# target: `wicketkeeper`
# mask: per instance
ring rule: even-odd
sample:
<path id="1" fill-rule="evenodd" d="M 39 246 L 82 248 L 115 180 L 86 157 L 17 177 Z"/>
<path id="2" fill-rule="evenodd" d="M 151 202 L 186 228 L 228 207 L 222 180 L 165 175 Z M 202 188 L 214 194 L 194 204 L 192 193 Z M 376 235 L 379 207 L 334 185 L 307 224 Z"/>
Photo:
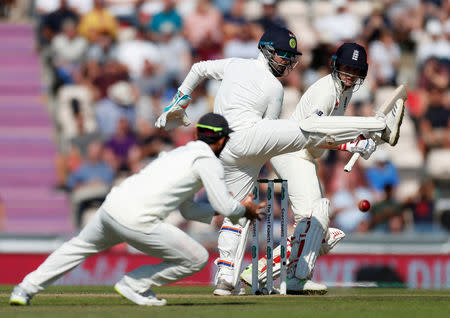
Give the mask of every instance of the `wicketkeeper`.
<path id="1" fill-rule="evenodd" d="M 384 116 L 366 117 L 337 116 L 329 117 L 318 111 L 298 122 L 294 120 L 278 120 L 283 99 L 283 87 L 277 78 L 288 74 L 295 66 L 300 53 L 297 49 L 297 41 L 295 35 L 287 29 L 275 27 L 264 32 L 259 42 L 260 53 L 257 59 L 248 59 L 234 58 L 201 62 L 194 64 L 165 113 L 158 119 L 156 125 L 167 129 L 180 125 L 187 125 L 189 121 L 184 110 L 189 104 L 189 95 L 204 78 L 210 78 L 222 81 L 215 99 L 214 112 L 221 114 L 226 118 L 234 132 L 220 157 L 225 169 L 226 183 L 236 199 L 244 198 L 253 188 L 261 168 L 271 158 L 278 155 L 317 146 L 335 146 L 355 141 L 361 136 L 369 140 L 376 134 L 387 140 L 392 139 L 393 132 L 398 130 L 399 120 L 403 115 L 403 111 Z M 243 255 L 235 255 L 240 244 L 246 244 L 248 229 L 244 219 L 237 224 L 225 217 L 219 236 L 218 244 L 220 256 L 216 261 L 218 269 L 214 294 L 221 296 L 235 295 L 242 292 L 237 280 L 239 275 L 235 275 L 235 265 L 240 263 Z M 353 151 L 360 153 L 364 156 L 376 149 L 373 140 L 354 144 Z M 388 119 L 395 116 L 395 121 Z"/>
<path id="2" fill-rule="evenodd" d="M 27 275 L 21 283 L 15 287 L 10 297 L 10 305 L 29 305 L 31 298 L 90 256 L 120 243 L 125 242 L 146 254 L 162 259 L 157 265 L 144 265 L 126 274 L 115 286 L 115 290 L 124 297 L 139 305 L 152 306 L 164 306 L 167 300 L 157 298 L 150 287 L 159 286 L 174 282 L 191 275 L 203 269 L 208 260 L 208 252 L 203 246 L 178 228 L 163 221 L 171 211 L 178 209 L 186 219 L 210 223 L 216 212 L 236 221 L 243 217 L 250 219 L 260 218 L 265 204 L 253 205 L 253 195 L 248 195 L 240 202 L 232 198 L 224 181 L 224 170 L 218 158 L 232 132 L 223 116 L 211 113 L 203 116 L 197 124 L 196 140 L 163 155 L 148 165 L 138 173 L 125 179 L 121 184 L 113 188 L 102 205 L 78 236 L 65 243 L 51 254 L 36 270 Z M 193 201 L 194 195 L 204 185 L 210 204 L 199 204 Z"/>

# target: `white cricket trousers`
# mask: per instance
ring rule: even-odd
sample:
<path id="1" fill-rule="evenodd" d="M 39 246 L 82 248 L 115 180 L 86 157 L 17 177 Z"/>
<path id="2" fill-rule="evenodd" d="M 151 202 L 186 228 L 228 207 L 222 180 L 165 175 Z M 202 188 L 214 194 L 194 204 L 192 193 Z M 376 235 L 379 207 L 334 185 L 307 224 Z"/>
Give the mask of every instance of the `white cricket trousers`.
<path id="1" fill-rule="evenodd" d="M 230 138 L 220 157 L 225 169 L 225 180 L 229 189 L 237 200 L 242 200 L 253 188 L 260 171 L 265 162 L 275 156 L 293 152 L 297 152 L 309 146 L 327 143 L 328 136 L 341 143 L 355 140 L 362 133 L 382 131 L 385 126 L 384 120 L 369 117 L 336 116 L 330 117 L 326 116 L 318 119 L 313 117 L 302 120 L 303 127 L 307 127 L 308 131 L 302 130 L 299 123 L 293 120 L 272 120 L 264 119 L 254 124 L 251 128 L 240 130 L 231 134 Z M 221 279 L 231 282 L 236 261 L 236 252 L 241 241 L 242 231 L 245 219 L 241 219 L 239 224 L 234 224 L 226 217 L 220 232 L 218 241 L 219 257 L 216 261 L 219 269 L 216 279 Z M 297 192 L 299 194 L 303 185 L 299 185 Z M 288 175 L 287 179 L 291 182 L 292 176 Z M 291 192 L 291 184 L 289 183 L 288 192 Z M 320 195 L 316 192 L 314 196 Z M 316 186 L 316 190 L 321 188 Z"/>
<path id="2" fill-rule="evenodd" d="M 274 157 L 270 161 L 271 164 L 278 177 L 282 179 L 288 180 L 288 195 L 294 217 L 297 223 L 302 219 L 311 215 L 312 207 L 314 202 L 323 198 L 323 194 L 320 182 L 317 173 L 317 165 L 316 160 L 304 158 L 303 151 L 297 152 L 289 153 Z"/>
<path id="3" fill-rule="evenodd" d="M 251 128 L 238 131 L 231 134 L 231 137 L 223 151 L 220 158 L 224 166 L 225 172 L 225 180 L 229 189 L 237 200 L 242 200 L 252 190 L 262 167 L 271 157 L 281 154 L 303 149 L 307 145 L 309 134 L 301 130 L 297 122 L 290 120 L 269 120 L 265 119 L 258 122 Z M 219 257 L 216 261 L 220 271 L 216 277 L 231 282 L 234 269 L 237 246 L 241 240 L 242 228 L 243 224 L 234 224 L 227 218 L 225 218 L 219 235 L 218 241 Z"/>
<path id="4" fill-rule="evenodd" d="M 205 267 L 209 256 L 207 250 L 199 243 L 175 226 L 162 222 L 156 223 L 150 228 L 148 234 L 132 230 L 118 223 L 101 207 L 79 234 L 55 250 L 37 269 L 26 276 L 21 284 L 26 290 L 34 294 L 44 289 L 63 275 L 77 266 L 90 256 L 120 243 L 125 242 L 146 254 L 162 259 L 160 263 L 153 265 L 144 265 L 126 274 L 123 279 L 135 292 L 141 293 L 146 291 L 154 285 L 158 286 L 173 282 L 196 273 Z"/>

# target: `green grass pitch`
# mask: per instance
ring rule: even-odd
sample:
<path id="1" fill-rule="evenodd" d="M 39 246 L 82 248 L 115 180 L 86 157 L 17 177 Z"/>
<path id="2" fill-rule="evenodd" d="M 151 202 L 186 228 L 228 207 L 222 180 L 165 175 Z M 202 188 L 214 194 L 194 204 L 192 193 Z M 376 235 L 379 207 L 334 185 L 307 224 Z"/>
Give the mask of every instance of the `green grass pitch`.
<path id="1" fill-rule="evenodd" d="M 86 318 L 96 317 L 103 318 L 125 318 L 144 317 L 148 318 L 169 317 L 199 317 L 218 318 L 243 317 L 247 318 L 328 317 L 338 318 L 343 317 L 381 317 L 386 318 L 393 317 L 397 318 L 402 317 L 450 317 L 450 291 L 437 291 L 415 290 L 396 288 L 350 288 L 330 289 L 326 296 L 250 296 L 216 297 L 212 296 L 213 287 L 174 286 L 154 288 L 155 294 L 168 300 L 168 305 L 164 307 L 140 307 L 117 295 L 110 286 L 54 286 L 35 296 L 30 307 L 13 307 L 8 304 L 9 295 L 13 286 L 0 286 L 0 317 L 67 318 L 77 317 Z"/>

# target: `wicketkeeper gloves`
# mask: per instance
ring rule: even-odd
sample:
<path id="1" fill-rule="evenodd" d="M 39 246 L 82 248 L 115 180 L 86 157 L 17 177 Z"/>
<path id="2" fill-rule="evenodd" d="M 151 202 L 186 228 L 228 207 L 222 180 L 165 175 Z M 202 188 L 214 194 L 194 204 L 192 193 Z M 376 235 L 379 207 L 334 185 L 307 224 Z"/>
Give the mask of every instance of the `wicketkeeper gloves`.
<path id="1" fill-rule="evenodd" d="M 182 125 L 187 126 L 191 124 L 191 122 L 186 114 L 185 110 L 191 101 L 192 98 L 188 95 L 184 95 L 178 90 L 171 102 L 164 110 L 164 111 L 156 121 L 155 126 L 158 128 L 163 128 L 166 130 L 170 130 L 177 127 Z"/>

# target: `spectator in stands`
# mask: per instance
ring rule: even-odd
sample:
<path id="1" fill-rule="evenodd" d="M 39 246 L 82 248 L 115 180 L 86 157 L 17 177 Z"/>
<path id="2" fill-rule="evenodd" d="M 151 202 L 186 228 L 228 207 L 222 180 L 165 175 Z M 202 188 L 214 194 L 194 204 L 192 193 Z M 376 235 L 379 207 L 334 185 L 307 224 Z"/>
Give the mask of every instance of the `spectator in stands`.
<path id="1" fill-rule="evenodd" d="M 44 47 L 50 44 L 53 38 L 62 31 L 63 22 L 69 19 L 78 22 L 79 16 L 73 10 L 69 8 L 67 4 L 67 0 L 60 0 L 60 4 L 56 10 L 43 15 L 40 22 L 38 29 L 40 41 L 40 47 Z"/>
<path id="2" fill-rule="evenodd" d="M 223 50 L 224 54 L 224 58 L 236 57 L 245 58 L 257 58 L 259 53 L 258 46 L 258 41 L 253 37 L 250 24 L 246 23 L 241 26 L 238 34 L 224 45 Z"/>
<path id="3" fill-rule="evenodd" d="M 380 37 L 381 30 L 385 29 L 392 30 L 392 25 L 384 9 L 384 5 L 382 1 L 374 1 L 372 11 L 370 15 L 364 19 L 363 23 L 362 34 L 361 36 L 364 42 L 369 44 L 376 40 Z"/>
<path id="4" fill-rule="evenodd" d="M 332 3 L 335 9 L 334 13 L 317 18 L 314 24 L 315 29 L 320 33 L 324 32 L 327 33 L 332 43 L 337 44 L 343 41 L 350 40 L 355 40 L 358 36 L 362 26 L 359 18 L 352 13 L 348 11 L 348 0 L 333 0 Z"/>
<path id="5" fill-rule="evenodd" d="M 372 73 L 375 77 L 376 83 L 379 86 L 396 86 L 396 79 L 401 58 L 401 53 L 399 45 L 395 41 L 391 31 L 387 29 L 380 29 L 379 39 L 372 42 L 369 47 L 369 55 L 371 58 L 371 65 Z"/>
<path id="6" fill-rule="evenodd" d="M 372 194 L 368 186 L 361 166 L 357 162 L 354 166 L 350 174 L 344 172 L 344 167 L 347 163 L 349 159 L 348 155 L 342 152 L 333 152 L 336 156 L 336 162 L 328 169 L 322 166 L 319 172 L 320 179 L 323 180 L 325 187 L 325 196 L 330 198 L 332 211 L 330 226 L 335 226 L 347 233 L 358 232 L 366 232 L 368 229 L 366 225 L 369 218 L 368 213 L 361 213 L 358 208 L 358 202 L 363 199 L 368 199 L 371 203 L 373 200 Z"/>
<path id="7" fill-rule="evenodd" d="M 105 7 L 107 7 L 108 11 L 113 15 L 120 25 L 126 26 L 130 26 L 134 27 L 138 26 L 138 14 L 140 7 L 146 0 L 105 0 Z"/>
<path id="8" fill-rule="evenodd" d="M 67 181 L 67 186 L 71 193 L 72 208 L 77 226 L 80 226 L 83 212 L 94 200 L 102 200 L 108 192 L 111 185 L 114 179 L 114 169 L 103 160 L 103 144 L 97 141 L 93 141 L 88 147 L 87 157 L 83 160 L 79 169 L 70 174 Z"/>
<path id="9" fill-rule="evenodd" d="M 95 111 L 99 130 L 106 139 L 110 138 L 117 130 L 117 125 L 122 117 L 126 118 L 131 126 L 134 127 L 136 116 L 135 104 L 137 95 L 136 89 L 128 82 L 124 81 L 120 81 L 112 85 L 108 89 L 108 96 L 99 101 L 95 106 Z"/>
<path id="10" fill-rule="evenodd" d="M 366 169 L 366 176 L 368 183 L 373 191 L 375 191 L 379 196 L 384 190 L 385 186 L 389 184 L 394 188 L 398 185 L 399 179 L 397 169 L 391 161 L 390 161 L 388 153 L 382 149 L 378 149 L 373 155 L 375 161 L 374 165 Z"/>
<path id="11" fill-rule="evenodd" d="M 62 32 L 54 37 L 51 43 L 52 59 L 52 63 L 56 73 L 57 77 L 62 84 L 73 84 L 73 76 L 75 72 L 80 66 L 81 61 L 84 59 L 88 47 L 88 43 L 84 37 L 77 35 L 77 27 L 74 20 L 68 19 L 63 21 Z"/>
<path id="12" fill-rule="evenodd" d="M 112 15 L 108 11 L 105 7 L 104 0 L 94 0 L 94 7 L 90 12 L 83 16 L 79 24 L 79 33 L 87 39 L 90 43 L 94 43 L 101 34 L 106 32 L 106 33 L 110 34 L 113 39 L 116 39 L 117 37 L 119 26 L 117 19 Z"/>
<path id="13" fill-rule="evenodd" d="M 130 172 L 131 170 L 130 164 L 128 161 L 130 154 L 134 147 L 137 147 L 137 139 L 135 135 L 130 128 L 130 124 L 126 118 L 123 117 L 119 119 L 116 129 L 116 131 L 112 137 L 105 142 L 105 153 L 113 159 L 113 166 L 116 171 L 121 171 Z"/>
<path id="14" fill-rule="evenodd" d="M 86 14 L 92 10 L 94 5 L 93 0 L 68 0 L 68 5 L 70 8 L 72 10 L 80 16 L 82 16 Z M 49 0 L 45 0 L 43 1 L 47 1 Z"/>
<path id="15" fill-rule="evenodd" d="M 384 195 L 383 199 L 379 202 L 375 203 L 370 210 L 371 219 L 370 222 L 370 227 L 372 231 L 381 232 L 397 233 L 403 231 L 404 227 L 404 219 L 402 213 L 402 206 L 395 198 L 393 194 L 393 186 L 387 183 L 384 187 Z"/>
<path id="16" fill-rule="evenodd" d="M 174 145 L 173 141 L 167 131 L 161 129 L 157 129 L 154 125 L 149 123 L 145 121 L 138 121 L 137 129 L 138 143 L 140 148 L 141 154 L 141 159 L 147 163 L 154 159 L 163 151 L 168 151 L 173 148 Z"/>
<path id="17" fill-rule="evenodd" d="M 157 45 L 161 54 L 161 61 L 163 72 L 160 77 L 162 82 L 162 88 L 166 91 L 172 89 L 176 90 L 176 89 L 182 82 L 189 71 L 192 64 L 192 56 L 189 42 L 176 31 L 170 23 L 165 25 L 161 26 L 160 32 L 157 37 L 158 41 Z M 147 90 L 145 93 L 152 93 Z"/>
<path id="18" fill-rule="evenodd" d="M 71 138 L 78 136 L 80 133 L 77 115 L 81 112 L 83 119 L 83 131 L 90 133 L 96 130 L 97 125 L 93 108 L 93 101 L 91 91 L 86 87 L 82 85 L 64 85 L 59 89 L 56 101 L 56 119 L 59 130 L 58 129 L 59 136 L 63 144 L 68 144 Z"/>
<path id="19" fill-rule="evenodd" d="M 435 186 L 433 181 L 430 179 L 422 182 L 419 189 L 417 193 L 407 200 L 405 206 L 411 210 L 413 215 L 414 225 L 414 230 L 418 232 L 432 232 L 435 228 L 434 222 L 435 198 Z"/>
<path id="20" fill-rule="evenodd" d="M 419 74 L 418 88 L 425 91 L 425 93 L 430 91 L 433 88 L 444 90 L 450 86 L 450 64 L 441 62 L 438 58 L 432 57 L 426 60 L 422 69 Z"/>
<path id="21" fill-rule="evenodd" d="M 222 30 L 224 38 L 223 42 L 226 43 L 231 40 L 239 36 L 242 27 L 248 22 L 245 16 L 245 10 L 246 0 L 235 0 L 232 6 L 230 11 L 224 14 L 223 21 Z"/>
<path id="22" fill-rule="evenodd" d="M 162 64 L 162 56 L 158 46 L 147 39 L 147 35 L 144 29 L 139 28 L 134 39 L 120 43 L 117 51 L 118 61 L 127 67 L 131 78 L 139 88 L 140 92 L 145 95 L 152 94 L 164 88 L 164 76 L 165 70 Z"/>
<path id="23" fill-rule="evenodd" d="M 331 221 L 331 226 L 336 227 L 342 230 L 346 233 L 363 233 L 369 231 L 366 225 L 369 220 L 369 216 L 368 213 L 362 213 L 358 208 L 358 202 L 363 199 L 366 199 L 372 201 L 371 193 L 369 189 L 364 187 L 358 187 L 353 189 L 342 189 L 335 192 L 331 199 L 331 206 L 332 210 Z"/>
<path id="24" fill-rule="evenodd" d="M 149 31 L 157 34 L 162 33 L 169 28 L 172 32 L 177 33 L 181 32 L 183 24 L 182 18 L 178 13 L 176 9 L 176 0 L 163 0 L 163 9 L 160 13 L 155 14 L 146 28 Z"/>
<path id="25" fill-rule="evenodd" d="M 89 85 L 95 93 L 95 100 L 100 100 L 107 97 L 109 88 L 113 85 L 119 82 L 125 81 L 126 82 L 130 80 L 128 70 L 126 66 L 115 60 L 108 60 L 102 66 L 98 65 L 100 64 L 87 62 L 84 66 L 86 81 L 89 82 Z M 92 72 L 94 66 L 98 66 L 98 72 Z"/>
<path id="26" fill-rule="evenodd" d="M 103 155 L 103 146 L 101 142 L 93 141 L 88 147 L 87 155 L 78 169 L 68 176 L 67 187 L 72 191 L 84 186 L 101 183 L 107 185 L 111 185 L 114 175 L 113 169 L 103 161 L 102 157 Z"/>
<path id="27" fill-rule="evenodd" d="M 61 190 L 67 190 L 66 183 L 68 174 L 72 173 L 78 169 L 83 159 L 86 158 L 88 145 L 95 141 L 101 141 L 101 134 L 96 130 L 96 126 L 90 126 L 90 121 L 85 117 L 89 116 L 80 105 L 80 99 L 73 98 L 70 103 L 70 107 L 75 125 L 75 131 L 69 135 L 61 135 L 61 150 L 56 157 L 57 177 L 58 181 L 57 188 Z"/>
<path id="28" fill-rule="evenodd" d="M 222 39 L 221 25 L 222 23 L 222 14 L 211 4 L 211 0 L 199 0 L 194 11 L 185 18 L 184 23 L 184 33 L 194 50 L 202 49 L 204 45 L 210 46 L 221 43 Z"/>
<path id="29" fill-rule="evenodd" d="M 422 67 L 426 60 L 427 60 L 431 57 L 436 57 L 441 60 L 445 60 L 447 63 L 450 62 L 450 41 L 445 38 L 443 33 L 443 29 L 442 25 L 440 21 L 436 19 L 431 19 L 427 22 L 425 30 L 429 37 L 428 41 L 427 39 L 423 40 L 423 42 L 417 43 L 417 47 L 416 51 L 417 61 L 419 68 Z"/>
<path id="30" fill-rule="evenodd" d="M 262 0 L 263 6 L 263 12 L 261 17 L 253 22 L 261 28 L 260 32 L 261 34 L 266 30 L 274 26 L 282 27 L 286 28 L 287 26 L 286 22 L 283 17 L 280 16 L 277 11 L 277 6 L 278 0 Z"/>
<path id="31" fill-rule="evenodd" d="M 111 35 L 107 32 L 100 32 L 98 37 L 95 42 L 92 43 L 89 48 L 86 55 L 88 61 L 94 61 L 100 65 L 104 65 L 107 61 L 117 61 L 117 47 L 116 43 Z"/>
<path id="32" fill-rule="evenodd" d="M 450 148 L 450 108 L 448 102 L 448 89 L 442 89 L 433 87 L 428 94 L 428 105 L 427 109 L 419 123 L 420 137 L 423 144 L 423 150 L 426 155 L 432 148 L 441 148 L 445 147 Z"/>

